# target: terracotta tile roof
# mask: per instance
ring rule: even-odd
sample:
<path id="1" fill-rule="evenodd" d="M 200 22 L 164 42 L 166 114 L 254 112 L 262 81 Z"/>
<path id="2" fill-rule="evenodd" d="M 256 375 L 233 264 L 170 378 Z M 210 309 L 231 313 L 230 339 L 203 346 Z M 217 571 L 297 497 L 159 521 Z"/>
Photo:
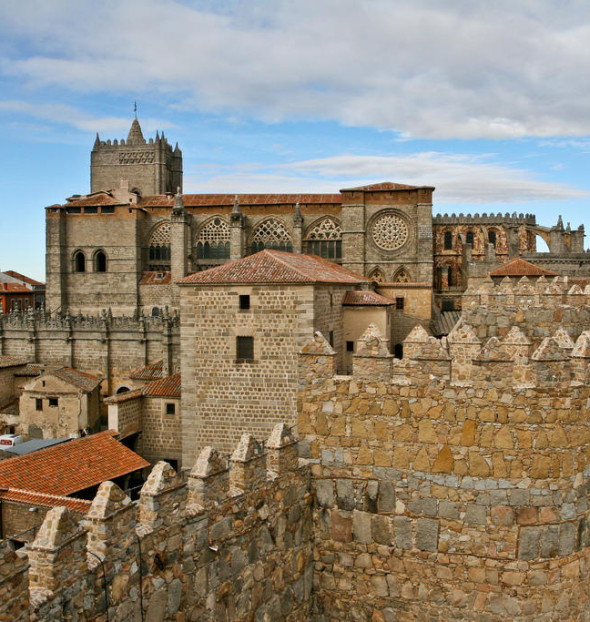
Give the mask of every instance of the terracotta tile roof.
<path id="1" fill-rule="evenodd" d="M 24 369 L 19 371 L 15 372 L 15 376 L 20 377 L 34 377 L 39 376 L 43 373 L 44 369 L 41 365 L 33 363 L 27 363 Z"/>
<path id="2" fill-rule="evenodd" d="M 343 303 L 344 306 L 390 306 L 396 304 L 394 300 L 385 297 L 373 291 L 350 291 L 346 293 Z"/>
<path id="3" fill-rule="evenodd" d="M 45 283 L 37 281 L 19 273 L 12 270 L 8 270 L 4 272 L 12 277 L 29 284 L 35 286 L 44 286 Z"/>
<path id="4" fill-rule="evenodd" d="M 272 250 L 264 250 L 258 253 L 203 271 L 192 274 L 178 281 L 179 284 L 196 284 L 207 283 L 211 284 L 240 283 L 340 283 L 344 284 L 367 283 L 366 279 L 332 262 L 313 255 L 305 255 Z"/>
<path id="5" fill-rule="evenodd" d="M 0 488 L 13 488 L 47 494 L 67 496 L 99 484 L 107 480 L 111 480 L 149 466 L 148 462 L 116 440 L 114 436 L 116 432 L 108 430 L 103 432 L 74 440 L 0 462 Z"/>
<path id="6" fill-rule="evenodd" d="M 431 289 L 432 287 L 432 283 L 427 281 L 417 281 L 415 282 L 410 282 L 406 283 L 400 282 L 386 282 L 378 283 L 377 286 L 378 288 L 391 289 L 422 289 L 426 288 Z"/>
<path id="7" fill-rule="evenodd" d="M 85 514 L 91 508 L 92 501 L 50 494 L 45 494 L 14 488 L 10 488 L 5 491 L 0 491 L 0 498 L 6 501 L 11 501 L 24 503 L 28 505 L 38 505 L 46 507 L 64 506 L 73 511 Z"/>
<path id="8" fill-rule="evenodd" d="M 66 207 L 77 206 L 75 207 L 112 205 L 121 205 L 126 204 L 115 198 L 106 192 L 98 192 L 87 195 L 83 195 L 79 197 L 73 196 L 68 198 L 67 201 Z"/>
<path id="9" fill-rule="evenodd" d="M 100 378 L 78 370 L 67 367 L 62 368 L 48 373 L 48 375 L 52 375 L 71 385 L 88 393 L 94 390 L 100 383 L 102 379 Z"/>
<path id="10" fill-rule="evenodd" d="M 298 201 L 301 205 L 310 204 L 340 204 L 342 200 L 341 194 L 237 194 L 240 207 L 267 205 L 278 205 L 282 204 L 295 205 Z M 185 207 L 218 207 L 223 206 L 232 208 L 236 194 L 185 194 L 181 196 Z M 142 207 L 172 207 L 176 198 L 172 195 L 155 195 L 142 197 L 138 204 Z"/>
<path id="11" fill-rule="evenodd" d="M 119 404 L 124 402 L 142 397 L 142 388 L 129 391 L 125 391 L 121 393 L 105 398 L 104 401 L 107 404 Z"/>
<path id="12" fill-rule="evenodd" d="M 21 366 L 27 366 L 27 360 L 18 358 L 12 356 L 6 355 L 0 355 L 0 369 L 5 368 Z"/>
<path id="13" fill-rule="evenodd" d="M 163 361 L 161 360 L 151 364 L 147 365 L 131 372 L 129 376 L 131 379 L 146 380 L 152 380 L 164 377 L 163 376 Z"/>
<path id="14" fill-rule="evenodd" d="M 156 285 L 169 284 L 171 281 L 171 273 L 168 271 L 162 271 L 158 272 L 152 271 L 147 271 L 142 273 L 139 285 Z"/>
<path id="15" fill-rule="evenodd" d="M 32 287 L 27 284 L 20 283 L 0 282 L 0 292 L 13 293 L 21 293 L 32 294 Z"/>
<path id="16" fill-rule="evenodd" d="M 170 376 L 153 381 L 145 385 L 141 390 L 144 396 L 157 397 L 169 397 L 180 398 L 181 394 L 181 374 L 175 374 Z"/>
<path id="17" fill-rule="evenodd" d="M 521 258 L 514 258 L 495 269 L 490 272 L 490 276 L 543 276 L 559 276 L 559 273 L 539 266 L 531 263 Z"/>
<path id="18" fill-rule="evenodd" d="M 406 190 L 429 189 L 433 190 L 435 188 L 430 186 L 416 186 L 386 182 L 377 183 L 368 185 L 350 188 L 342 189 L 341 192 L 354 191 L 365 191 L 369 192 L 380 191 L 401 191 Z"/>

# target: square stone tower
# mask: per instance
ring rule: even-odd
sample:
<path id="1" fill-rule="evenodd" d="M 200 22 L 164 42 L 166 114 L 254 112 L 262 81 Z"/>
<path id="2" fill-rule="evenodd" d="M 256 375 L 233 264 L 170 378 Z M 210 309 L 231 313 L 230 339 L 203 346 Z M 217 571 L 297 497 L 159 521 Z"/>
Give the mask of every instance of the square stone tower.
<path id="1" fill-rule="evenodd" d="M 91 192 L 105 191 L 120 187 L 122 181 L 128 181 L 130 190 L 144 196 L 162 194 L 169 192 L 175 193 L 178 189 L 182 190 L 182 153 L 177 143 L 174 150 L 163 134 L 156 133 L 156 137 L 145 141 L 137 116 L 132 123 L 127 139 L 101 141 L 98 134 L 91 154 Z"/>

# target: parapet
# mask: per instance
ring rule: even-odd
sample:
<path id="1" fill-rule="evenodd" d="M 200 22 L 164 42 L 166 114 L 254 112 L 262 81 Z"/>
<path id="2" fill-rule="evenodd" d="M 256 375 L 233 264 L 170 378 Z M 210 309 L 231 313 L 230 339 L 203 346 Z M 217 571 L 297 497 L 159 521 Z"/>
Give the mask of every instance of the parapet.
<path id="1" fill-rule="evenodd" d="M 433 225 L 453 225 L 460 224 L 464 225 L 477 224 L 514 225 L 536 225 L 536 216 L 533 214 L 514 213 L 510 214 L 494 213 L 486 214 L 488 213 L 462 214 L 463 213 L 449 215 L 449 213 L 433 215 Z"/>

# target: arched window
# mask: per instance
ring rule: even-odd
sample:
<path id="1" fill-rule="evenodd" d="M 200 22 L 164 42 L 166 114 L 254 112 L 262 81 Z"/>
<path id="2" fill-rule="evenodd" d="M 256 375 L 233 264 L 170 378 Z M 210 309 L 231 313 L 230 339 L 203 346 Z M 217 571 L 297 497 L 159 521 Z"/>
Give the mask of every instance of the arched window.
<path id="1" fill-rule="evenodd" d="M 160 315 L 160 311 L 159 307 L 153 307 L 151 311 L 152 318 L 153 317 L 159 317 Z"/>
<path id="2" fill-rule="evenodd" d="M 255 253 L 265 249 L 270 249 L 290 252 L 294 251 L 291 238 L 284 224 L 278 220 L 271 218 L 259 224 L 252 236 L 250 245 L 251 253 Z"/>
<path id="3" fill-rule="evenodd" d="M 331 218 L 324 218 L 307 231 L 304 241 L 304 253 L 317 255 L 332 260 L 339 260 L 342 256 L 341 227 L 336 221 Z"/>
<path id="4" fill-rule="evenodd" d="M 368 278 L 373 281 L 379 283 L 383 283 L 386 281 L 384 273 L 378 268 L 375 268 L 369 273 Z"/>
<path id="5" fill-rule="evenodd" d="M 152 233 L 149 242 L 149 270 L 156 271 L 170 271 L 171 244 L 171 224 L 168 222 L 162 222 Z"/>
<path id="6" fill-rule="evenodd" d="M 406 269 L 402 267 L 398 271 L 395 275 L 393 281 L 393 282 L 398 283 L 407 283 L 411 281 L 410 276 Z"/>
<path id="7" fill-rule="evenodd" d="M 453 247 L 453 236 L 452 232 L 447 230 L 444 234 L 444 249 L 447 250 L 451 250 Z"/>
<path id="8" fill-rule="evenodd" d="M 466 243 L 471 245 L 472 246 L 473 246 L 474 240 L 474 234 L 472 231 L 468 231 L 466 234 Z"/>
<path id="9" fill-rule="evenodd" d="M 497 236 L 496 238 L 496 233 L 494 230 L 490 230 L 488 233 L 488 239 L 489 243 L 493 245 L 494 247 L 496 246 Z"/>
<path id="10" fill-rule="evenodd" d="M 105 253 L 102 251 L 98 251 L 95 255 L 95 272 L 107 272 L 107 262 Z"/>
<path id="11" fill-rule="evenodd" d="M 84 273 L 86 270 L 86 265 L 85 256 L 82 251 L 77 251 L 74 256 L 74 272 L 80 273 Z"/>
<path id="12" fill-rule="evenodd" d="M 447 283 L 449 287 L 450 287 L 454 286 L 453 271 L 451 267 L 448 267 L 447 270 Z"/>
<path id="13" fill-rule="evenodd" d="M 196 242 L 196 253 L 197 259 L 229 259 L 230 255 L 230 230 L 228 224 L 220 218 L 216 217 L 204 225 L 201 229 Z"/>

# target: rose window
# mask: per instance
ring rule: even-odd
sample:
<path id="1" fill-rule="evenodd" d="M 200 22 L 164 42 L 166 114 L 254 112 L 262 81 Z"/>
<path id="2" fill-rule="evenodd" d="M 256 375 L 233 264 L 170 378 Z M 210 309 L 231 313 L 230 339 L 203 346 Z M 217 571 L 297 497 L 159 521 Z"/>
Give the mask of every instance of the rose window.
<path id="1" fill-rule="evenodd" d="M 372 236 L 373 240 L 378 247 L 384 250 L 389 251 L 397 250 L 405 244 L 409 235 L 407 222 L 399 216 L 394 214 L 388 213 L 380 216 L 375 220 L 372 226 Z"/>

